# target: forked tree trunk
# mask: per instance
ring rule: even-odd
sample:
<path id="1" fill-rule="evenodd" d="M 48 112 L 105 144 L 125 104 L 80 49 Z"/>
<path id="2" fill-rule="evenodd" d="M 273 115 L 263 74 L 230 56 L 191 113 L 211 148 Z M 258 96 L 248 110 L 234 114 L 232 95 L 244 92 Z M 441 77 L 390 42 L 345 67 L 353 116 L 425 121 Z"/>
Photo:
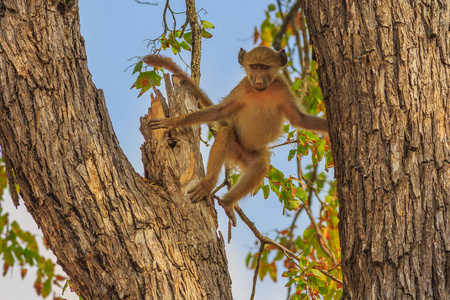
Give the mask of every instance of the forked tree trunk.
<path id="1" fill-rule="evenodd" d="M 142 130 L 147 140 L 142 149 L 148 179 L 144 179 L 135 172 L 120 148 L 112 127 L 105 104 L 103 93 L 93 85 L 87 66 L 83 39 L 80 34 L 78 9 L 75 1 L 16 0 L 12 1 L 0 1 L 0 143 L 3 155 L 8 158 L 27 208 L 41 228 L 48 243 L 79 292 L 86 299 L 231 299 L 231 290 L 223 242 L 216 232 L 216 211 L 207 203 L 192 204 L 183 192 L 188 185 L 204 173 L 198 147 L 199 127 L 192 127 L 174 132 L 169 142 L 158 131 L 155 137 L 145 130 L 146 118 L 142 120 Z M 181 87 L 169 91 L 172 102 L 169 112 L 183 112 L 182 102 L 194 109 L 196 103 Z M 152 114 L 161 116 L 155 109 Z"/>
<path id="2" fill-rule="evenodd" d="M 340 205 L 340 232 L 344 286 L 343 299 L 450 299 L 450 41 L 450 1 L 329 1 L 305 0 L 303 6 L 319 66 L 319 74 L 330 126 L 330 134 L 336 167 Z"/>

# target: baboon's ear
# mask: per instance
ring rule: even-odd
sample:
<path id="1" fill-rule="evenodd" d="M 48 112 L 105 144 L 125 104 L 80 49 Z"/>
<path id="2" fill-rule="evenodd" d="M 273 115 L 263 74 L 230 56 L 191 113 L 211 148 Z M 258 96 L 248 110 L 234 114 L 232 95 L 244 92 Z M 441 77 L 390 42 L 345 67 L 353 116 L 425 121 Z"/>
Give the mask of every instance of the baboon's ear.
<path id="1" fill-rule="evenodd" d="M 238 55 L 238 60 L 239 64 L 243 66 L 244 64 L 244 57 L 247 52 L 242 48 L 241 48 Z"/>
<path id="2" fill-rule="evenodd" d="M 285 66 L 287 63 L 287 56 L 285 50 L 286 49 L 283 49 L 279 51 L 278 50 L 278 54 L 280 58 L 280 62 L 281 66 Z"/>

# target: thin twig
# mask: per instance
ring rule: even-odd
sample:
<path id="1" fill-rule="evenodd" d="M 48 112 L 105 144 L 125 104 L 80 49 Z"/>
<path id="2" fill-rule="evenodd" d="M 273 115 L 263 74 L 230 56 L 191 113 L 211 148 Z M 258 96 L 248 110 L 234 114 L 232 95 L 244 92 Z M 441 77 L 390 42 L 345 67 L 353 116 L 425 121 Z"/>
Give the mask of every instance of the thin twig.
<path id="1" fill-rule="evenodd" d="M 225 186 L 227 185 L 227 181 L 225 179 L 223 182 L 212 191 L 211 196 L 213 196 L 221 189 Z"/>
<path id="2" fill-rule="evenodd" d="M 180 27 L 181 31 L 180 36 L 183 36 L 184 34 L 184 32 L 186 28 L 189 23 L 189 19 L 187 18 L 186 17 L 185 23 Z"/>
<path id="3" fill-rule="evenodd" d="M 163 35 L 164 37 L 167 31 L 168 30 L 169 30 L 166 19 L 166 13 L 169 6 L 169 0 L 166 0 L 166 1 L 163 13 L 163 18 L 164 30 Z"/>
<path id="4" fill-rule="evenodd" d="M 300 8 L 300 6 L 301 0 L 297 0 L 292 6 L 290 10 L 284 19 L 284 21 L 281 26 L 280 29 L 274 39 L 273 46 L 275 50 L 281 50 L 281 46 L 282 36 L 285 34 L 289 24 L 296 14 Z"/>
<path id="5" fill-rule="evenodd" d="M 275 145 L 269 147 L 269 149 L 272 149 L 286 145 L 295 144 L 293 143 L 298 143 L 301 141 L 298 139 L 294 140 L 289 140 L 283 143 Z"/>
<path id="6" fill-rule="evenodd" d="M 328 272 L 329 272 L 337 268 L 342 264 L 340 263 L 338 263 L 338 264 L 328 270 Z"/>
<path id="7" fill-rule="evenodd" d="M 308 88 L 309 82 L 307 77 L 311 75 L 310 66 L 310 59 L 309 53 L 310 49 L 308 36 L 306 30 L 302 30 L 302 37 L 304 45 L 302 50 L 298 27 L 296 23 L 292 21 L 293 31 L 295 34 L 297 46 L 298 47 L 300 60 L 302 71 L 303 76 L 302 77 L 302 85 L 299 97 L 303 104 L 303 100 L 306 95 Z M 301 17 L 301 22 L 304 22 L 304 17 L 302 12 Z M 305 28 L 305 26 L 302 27 Z"/>
<path id="8" fill-rule="evenodd" d="M 337 261 L 333 254 L 332 250 L 329 247 L 326 242 L 326 240 L 323 235 L 320 229 L 320 228 L 315 220 L 314 216 L 313 216 L 308 203 L 304 203 L 304 207 L 311 221 L 316 232 L 317 237 L 319 244 L 324 252 L 329 256 L 333 263 L 337 264 Z"/>
<path id="9" fill-rule="evenodd" d="M 316 189 L 311 181 L 307 179 L 303 176 L 302 179 L 304 181 L 311 191 L 313 191 L 316 197 L 321 204 L 324 205 L 323 199 L 322 201 L 318 194 L 317 189 Z"/>
<path id="10" fill-rule="evenodd" d="M 135 1 L 136 3 L 140 4 L 149 5 L 156 6 L 159 4 L 155 3 L 147 2 L 136 0 Z"/>
<path id="11" fill-rule="evenodd" d="M 261 242 L 260 248 L 259 250 L 257 264 L 255 268 L 255 274 L 254 272 L 252 291 L 250 300 L 253 300 L 255 296 L 256 292 L 256 287 L 257 279 L 259 271 L 262 254 L 264 250 L 266 244 L 263 242 Z"/>
<path id="12" fill-rule="evenodd" d="M 295 227 L 296 223 L 297 220 L 299 216 L 303 210 L 304 207 L 301 207 L 296 213 L 291 224 L 289 231 L 289 242 L 292 243 L 293 239 L 293 231 Z"/>
<path id="13" fill-rule="evenodd" d="M 204 140 L 200 135 L 200 141 L 204 143 L 205 145 L 205 146 L 209 147 L 210 146 L 208 142 L 209 141 Z"/>
<path id="14" fill-rule="evenodd" d="M 342 285 L 343 285 L 343 282 L 338 278 L 332 275 L 326 271 L 325 270 L 317 269 L 318 270 L 323 274 L 333 280 Z"/>

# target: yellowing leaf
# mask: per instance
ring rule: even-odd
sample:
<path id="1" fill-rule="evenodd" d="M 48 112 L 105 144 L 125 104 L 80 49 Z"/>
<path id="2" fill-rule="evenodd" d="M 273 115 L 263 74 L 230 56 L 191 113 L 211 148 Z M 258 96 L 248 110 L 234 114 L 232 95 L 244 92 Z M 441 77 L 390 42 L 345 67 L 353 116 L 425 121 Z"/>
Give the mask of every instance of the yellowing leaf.
<path id="1" fill-rule="evenodd" d="M 142 68 L 143 64 L 143 61 L 139 61 L 135 66 L 135 67 L 132 74 L 135 74 L 136 72 L 140 72 Z"/>
<path id="2" fill-rule="evenodd" d="M 212 34 L 207 31 L 203 29 L 202 30 L 202 37 L 208 39 L 212 37 Z"/>
<path id="3" fill-rule="evenodd" d="M 321 280 L 326 280 L 326 279 L 325 275 L 318 270 L 316 269 L 311 269 L 312 273 Z"/>
<path id="4" fill-rule="evenodd" d="M 202 20 L 201 23 L 203 28 L 208 29 L 213 29 L 215 28 L 213 24 L 205 20 Z"/>

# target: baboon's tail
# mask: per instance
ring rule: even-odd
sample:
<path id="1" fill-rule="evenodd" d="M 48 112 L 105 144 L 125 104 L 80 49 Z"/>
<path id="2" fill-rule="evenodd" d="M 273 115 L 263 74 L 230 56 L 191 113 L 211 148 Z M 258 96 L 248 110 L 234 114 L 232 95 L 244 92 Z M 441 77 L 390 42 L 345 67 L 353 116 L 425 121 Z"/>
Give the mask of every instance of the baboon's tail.
<path id="1" fill-rule="evenodd" d="M 178 65 L 173 62 L 170 58 L 159 55 L 148 55 L 143 58 L 143 61 L 147 64 L 156 67 L 162 67 L 168 70 L 178 76 L 183 80 L 185 84 L 199 101 L 202 107 L 207 107 L 213 105 L 212 101 L 209 98 L 189 76 L 183 71 L 181 69 Z"/>

